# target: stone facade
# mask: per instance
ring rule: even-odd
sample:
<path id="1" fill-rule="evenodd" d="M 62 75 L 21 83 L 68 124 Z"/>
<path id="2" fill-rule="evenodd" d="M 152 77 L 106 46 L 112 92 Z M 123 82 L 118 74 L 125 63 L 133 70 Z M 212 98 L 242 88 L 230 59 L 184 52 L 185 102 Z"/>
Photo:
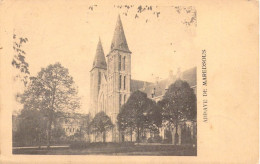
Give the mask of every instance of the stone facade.
<path id="1" fill-rule="evenodd" d="M 104 111 L 107 115 L 111 117 L 113 124 L 116 125 L 117 117 L 121 107 L 127 100 L 132 92 L 139 90 L 146 93 L 148 97 L 156 101 L 161 100 L 167 89 L 169 85 L 173 83 L 178 78 L 180 78 L 187 81 L 194 90 L 196 95 L 196 67 L 182 72 L 179 70 L 177 74 L 173 76 L 173 71 L 170 71 L 169 78 L 159 81 L 154 82 L 154 83 L 131 79 L 131 56 L 132 54 L 128 47 L 122 23 L 120 16 L 118 16 L 116 26 L 109 53 L 105 56 L 100 38 L 98 43 L 92 69 L 90 71 L 90 111 L 93 116 L 100 111 Z M 117 126 L 116 126 L 115 126 L 107 136 L 107 141 L 118 142 L 122 140 L 126 140 L 130 137 L 122 137 L 118 130 Z M 164 136 L 164 133 L 162 129 L 161 135 Z"/>
<path id="2" fill-rule="evenodd" d="M 90 94 L 91 100 L 90 104 L 91 108 L 91 113 L 94 115 L 100 111 L 104 111 L 107 115 L 111 117 L 112 122 L 116 125 L 117 115 L 121 106 L 126 102 L 130 95 L 131 68 L 131 53 L 128 47 L 123 28 L 120 16 L 118 18 L 115 29 L 110 51 L 107 55 L 107 64 L 105 57 L 102 45 L 100 39 L 98 44 L 95 57 L 92 68 L 90 72 L 91 76 L 90 89 Z M 112 131 L 113 132 L 107 140 L 115 141 L 119 141 L 119 133 L 114 133 L 118 131 L 116 126 Z"/>

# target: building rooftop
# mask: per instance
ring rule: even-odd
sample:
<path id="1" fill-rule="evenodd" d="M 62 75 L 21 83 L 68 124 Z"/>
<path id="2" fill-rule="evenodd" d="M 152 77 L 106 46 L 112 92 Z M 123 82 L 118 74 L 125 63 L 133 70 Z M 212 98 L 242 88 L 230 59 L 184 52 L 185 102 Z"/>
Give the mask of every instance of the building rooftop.
<path id="1" fill-rule="evenodd" d="M 93 65 L 92 69 L 94 68 L 98 68 L 107 69 L 107 65 L 103 49 L 102 44 L 100 38 L 97 46 L 96 53 L 93 63 Z"/>
<path id="2" fill-rule="evenodd" d="M 128 47 L 128 46 L 124 32 L 123 26 L 121 20 L 120 15 L 118 15 L 118 17 L 115 30 L 114 33 L 113 39 L 111 45 L 111 51 L 115 50 L 119 50 L 127 52 L 130 52 L 129 48 Z"/>

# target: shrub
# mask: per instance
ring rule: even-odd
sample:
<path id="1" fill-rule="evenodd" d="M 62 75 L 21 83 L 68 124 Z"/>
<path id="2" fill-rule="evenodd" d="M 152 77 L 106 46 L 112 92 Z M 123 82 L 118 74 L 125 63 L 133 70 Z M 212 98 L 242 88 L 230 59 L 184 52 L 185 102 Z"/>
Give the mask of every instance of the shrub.
<path id="1" fill-rule="evenodd" d="M 153 139 L 154 142 L 157 143 L 161 143 L 162 141 L 162 137 L 158 135 L 159 136 L 155 136 Z"/>
<path id="2" fill-rule="evenodd" d="M 147 142 L 150 143 L 161 143 L 162 141 L 162 137 L 158 135 L 159 136 L 156 136 L 148 138 Z"/>
<path id="3" fill-rule="evenodd" d="M 71 142 L 70 147 L 70 148 L 75 149 L 82 149 L 93 148 L 97 148 L 114 147 L 127 147 L 132 146 L 135 144 L 132 142 L 125 142 L 121 143 L 109 142 L 103 143 L 105 142 L 91 142 L 93 143 L 82 141 L 73 141 L 75 142 Z"/>

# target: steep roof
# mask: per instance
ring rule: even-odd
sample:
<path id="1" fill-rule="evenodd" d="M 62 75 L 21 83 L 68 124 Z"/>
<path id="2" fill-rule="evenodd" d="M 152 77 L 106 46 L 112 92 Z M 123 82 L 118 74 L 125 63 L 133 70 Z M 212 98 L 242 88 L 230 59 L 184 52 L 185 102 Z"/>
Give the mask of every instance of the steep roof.
<path id="1" fill-rule="evenodd" d="M 119 50 L 127 52 L 130 52 L 129 48 L 128 47 L 128 46 L 124 32 L 123 26 L 121 20 L 120 15 L 118 15 L 118 17 L 115 30 L 114 33 L 113 39 L 111 45 L 111 51 L 114 50 Z"/>
<path id="2" fill-rule="evenodd" d="M 93 62 L 93 66 L 92 69 L 97 67 L 98 68 L 107 69 L 107 65 L 103 49 L 102 44 L 100 38 L 97 46 L 95 58 Z"/>
<path id="3" fill-rule="evenodd" d="M 131 78 L 130 85 L 130 91 L 133 92 L 145 87 L 152 84 L 154 83 L 139 80 L 132 80 Z"/>
<path id="4" fill-rule="evenodd" d="M 191 87 L 197 85 L 197 73 L 196 75 L 197 71 L 197 67 L 195 67 L 190 69 L 189 69 L 183 72 L 182 77 L 182 79 L 188 82 L 190 86 Z"/>
<path id="5" fill-rule="evenodd" d="M 169 86 L 170 84 L 174 83 L 177 79 L 176 75 L 175 75 L 171 78 L 173 79 L 168 78 L 157 82 L 158 83 L 153 83 L 144 87 L 140 88 L 139 90 L 146 93 L 148 97 L 152 97 L 152 93 L 154 97 L 156 97 L 161 96 L 165 94 L 166 90 Z M 195 66 L 194 68 L 188 69 L 181 73 L 181 79 L 187 81 L 191 88 L 192 87 L 197 85 L 197 81 L 196 72 L 197 68 Z"/>

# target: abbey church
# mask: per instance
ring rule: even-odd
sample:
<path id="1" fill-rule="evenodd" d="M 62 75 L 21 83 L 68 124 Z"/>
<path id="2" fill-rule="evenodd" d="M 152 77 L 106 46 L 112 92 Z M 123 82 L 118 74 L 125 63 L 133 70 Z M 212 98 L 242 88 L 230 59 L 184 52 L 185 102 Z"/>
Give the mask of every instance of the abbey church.
<path id="1" fill-rule="evenodd" d="M 111 117 L 112 122 L 116 125 L 117 117 L 120 107 L 127 101 L 130 96 L 131 92 L 138 90 L 147 93 L 148 97 L 156 101 L 161 100 L 168 86 L 175 81 L 177 77 L 179 77 L 187 81 L 194 90 L 196 95 L 196 67 L 190 69 L 183 72 L 179 72 L 178 75 L 174 75 L 172 70 L 169 73 L 169 78 L 159 81 L 155 81 L 154 83 L 136 80 L 131 79 L 131 55 L 133 55 L 128 46 L 122 23 L 120 16 L 118 17 L 110 49 L 106 57 L 102 45 L 101 40 L 99 39 L 94 60 L 93 65 L 90 71 L 90 110 L 93 116 L 100 111 L 104 111 L 107 115 Z M 110 140 L 114 142 L 118 142 L 120 137 L 116 127 L 112 129 Z"/>

